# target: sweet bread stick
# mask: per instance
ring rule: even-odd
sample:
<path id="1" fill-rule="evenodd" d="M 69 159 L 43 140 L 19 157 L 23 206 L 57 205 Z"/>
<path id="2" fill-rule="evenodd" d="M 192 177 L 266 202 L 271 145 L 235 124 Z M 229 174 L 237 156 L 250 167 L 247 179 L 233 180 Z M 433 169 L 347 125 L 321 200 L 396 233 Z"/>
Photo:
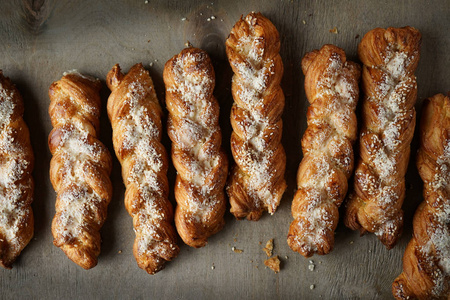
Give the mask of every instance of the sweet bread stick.
<path id="1" fill-rule="evenodd" d="M 163 75 L 166 88 L 166 105 L 169 112 L 168 125 L 168 133 L 172 143 L 172 160 L 178 173 L 175 186 L 175 196 L 177 203 L 175 214 L 175 222 L 178 233 L 187 245 L 198 248 L 206 245 L 208 238 L 223 228 L 224 224 L 224 215 L 226 207 L 224 188 L 228 171 L 228 163 L 226 155 L 221 148 L 222 137 L 219 125 L 219 105 L 213 94 L 215 82 L 215 76 L 212 64 L 206 52 L 196 48 L 186 48 L 166 62 Z"/>
<path id="2" fill-rule="evenodd" d="M 420 52 L 421 38 L 419 31 L 411 27 L 401 28 L 373 29 L 364 36 L 358 48 L 358 54 L 363 64 L 362 81 L 363 98 L 362 103 L 362 123 L 359 142 L 359 154 L 360 158 L 355 171 L 353 190 L 346 205 L 346 211 L 344 219 L 346 226 L 354 230 L 360 229 L 361 234 L 368 232 L 374 233 L 389 250 L 393 247 L 401 234 L 403 226 L 403 212 L 401 208 L 405 195 L 405 178 L 410 152 L 410 144 L 414 131 L 416 116 L 414 105 L 416 101 L 417 89 L 416 78 L 414 74 L 418 64 Z"/>
<path id="3" fill-rule="evenodd" d="M 29 137 L 29 130 L 23 119 L 24 106 L 22 98 L 17 89 L 8 78 L 4 76 L 0 69 L 0 266 L 10 269 L 13 263 L 32 238 L 34 231 L 34 220 L 31 205 L 33 198 L 34 183 L 31 175 L 34 164 L 34 158 Z"/>
<path id="4" fill-rule="evenodd" d="M 307 119 L 308 127 L 302 139 L 303 159 L 298 169 L 297 182 L 298 189 L 295 194 L 292 206 L 292 213 L 294 220 L 291 224 L 288 236 L 288 243 L 291 248 L 307 257 L 315 253 L 323 255 L 329 253 L 334 247 L 334 232 L 337 226 L 339 218 L 338 210 L 347 192 L 348 180 L 353 170 L 354 161 L 352 148 L 357 136 L 357 123 L 355 111 L 359 95 L 358 84 L 361 72 L 360 65 L 346 60 L 345 52 L 340 48 L 333 45 L 325 45 L 321 49 L 307 53 L 302 61 L 302 68 L 305 75 L 305 90 L 308 100 L 311 104 L 308 110 Z"/>
<path id="5" fill-rule="evenodd" d="M 417 165 L 420 175 L 424 182 L 423 201 L 416 211 L 413 222 L 413 237 L 407 247 L 403 257 L 403 271 L 394 282 L 392 288 L 393 294 L 396 299 L 450 299 L 450 293 L 450 98 L 440 94 L 438 94 L 425 101 L 422 111 L 420 134 L 421 145 L 417 157 Z"/>
<path id="6" fill-rule="evenodd" d="M 142 64 L 135 64 L 125 76 L 121 71 L 119 65 L 115 65 L 107 76 L 107 84 L 111 91 L 108 101 L 108 114 L 113 130 L 113 142 L 116 154 L 122 166 L 122 175 L 126 187 L 125 200 L 125 206 L 128 212 L 132 217 L 136 237 L 133 249 L 134 255 L 139 266 L 150 274 L 154 274 L 163 268 L 166 261 L 172 260 L 179 252 L 176 233 L 173 224 L 173 207 L 168 199 L 169 187 L 167 178 L 168 158 L 164 147 L 161 143 L 162 129 L 161 117 L 162 113 L 149 72 L 145 70 Z"/>
<path id="7" fill-rule="evenodd" d="M 280 84 L 283 73 L 283 63 L 279 54 L 280 44 L 278 31 L 272 23 L 260 13 L 252 12 L 235 24 L 226 43 L 227 56 L 234 73 L 232 84 L 232 93 L 234 100 L 230 118 L 233 129 L 231 140 L 231 148 L 235 163 L 230 175 L 227 191 L 231 205 L 231 212 L 238 219 L 245 218 L 256 221 L 261 217 L 265 209 L 272 215 L 276 210 L 287 186 L 284 177 L 286 161 L 285 151 L 281 143 L 282 129 L 282 117 L 285 101 Z"/>
<path id="8" fill-rule="evenodd" d="M 48 140 L 50 150 L 53 156 L 50 165 L 50 179 L 57 194 L 56 205 L 56 211 L 52 224 L 52 231 L 55 245 L 61 248 L 70 259 L 85 269 L 89 269 L 97 265 L 97 258 L 100 253 L 100 246 L 101 240 L 99 231 L 105 221 L 107 213 L 107 208 L 112 196 L 112 188 L 109 176 L 113 165 L 109 151 L 98 139 L 99 122 L 101 103 L 99 92 L 101 87 L 100 81 L 87 77 L 75 72 L 65 74 L 62 78 L 51 85 L 49 91 L 50 100 L 49 113 L 53 127 Z"/>

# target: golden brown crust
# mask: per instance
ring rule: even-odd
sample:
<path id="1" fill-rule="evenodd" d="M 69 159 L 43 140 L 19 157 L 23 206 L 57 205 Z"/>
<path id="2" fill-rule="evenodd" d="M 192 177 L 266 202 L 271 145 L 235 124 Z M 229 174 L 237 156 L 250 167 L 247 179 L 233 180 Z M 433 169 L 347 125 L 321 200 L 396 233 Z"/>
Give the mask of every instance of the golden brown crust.
<path id="1" fill-rule="evenodd" d="M 178 233 L 187 245 L 198 248 L 206 245 L 207 238 L 221 230 L 224 224 L 224 215 L 226 207 L 224 188 L 227 174 L 228 164 L 227 158 L 221 147 L 222 137 L 218 122 L 219 116 L 219 105 L 213 94 L 215 82 L 215 76 L 211 61 L 205 51 L 195 48 L 186 48 L 167 62 L 164 69 L 164 80 L 166 88 L 166 104 L 169 112 L 168 125 L 168 133 L 172 143 L 172 160 L 177 171 L 175 190 L 175 197 L 178 205 L 175 212 L 175 222 Z"/>
<path id="2" fill-rule="evenodd" d="M 405 175 L 409 158 L 411 140 L 413 136 L 416 117 L 414 107 L 417 91 L 417 86 L 414 72 L 418 64 L 421 40 L 421 33 L 412 27 L 381 29 L 377 28 L 367 33 L 362 40 L 358 48 L 358 54 L 364 65 L 362 76 L 362 88 L 364 95 L 362 105 L 363 120 L 360 135 L 359 150 L 360 158 L 356 168 L 353 188 L 346 206 L 346 213 L 344 219 L 346 226 L 354 230 L 360 229 L 361 234 L 368 232 L 375 233 L 385 246 L 389 249 L 395 245 L 402 231 L 403 225 L 403 212 L 401 208 L 405 194 Z"/>
<path id="3" fill-rule="evenodd" d="M 24 106 L 22 98 L 17 89 L 8 78 L 4 76 L 2 70 L 0 70 L 0 266 L 10 269 L 13 263 L 32 238 L 34 231 L 34 220 L 31 205 L 33 198 L 34 183 L 31 175 L 34 164 L 34 157 L 30 142 L 28 128 L 23 119 Z"/>
<path id="4" fill-rule="evenodd" d="M 420 133 L 421 145 L 417 157 L 417 166 L 424 183 L 424 200 L 416 211 L 413 222 L 413 237 L 406 248 L 403 259 L 403 271 L 394 282 L 392 286 L 393 295 L 398 299 L 449 299 L 450 295 L 450 168 L 450 98 L 443 95 L 438 94 L 425 101 L 422 112 Z"/>
<path id="5" fill-rule="evenodd" d="M 292 214 L 295 220 L 291 224 L 288 236 L 288 243 L 291 248 L 307 257 L 317 253 L 322 255 L 330 252 L 334 245 L 334 234 L 339 218 L 338 209 L 347 193 L 347 181 L 353 170 L 354 161 L 352 145 L 356 139 L 357 129 L 357 123 L 355 111 L 359 95 L 358 83 L 361 72 L 359 65 L 346 60 L 345 52 L 341 48 L 331 45 L 325 45 L 319 50 L 315 50 L 306 54 L 302 61 L 302 68 L 305 75 L 305 91 L 310 104 L 307 116 L 308 127 L 302 139 L 303 159 L 298 170 L 297 184 L 298 188 L 292 204 Z"/>
<path id="6" fill-rule="evenodd" d="M 284 96 L 280 84 L 283 73 L 283 64 L 279 54 L 280 44 L 279 35 L 274 25 L 260 13 L 250 13 L 235 24 L 226 43 L 226 50 L 229 61 L 234 73 L 232 84 L 232 92 L 235 103 L 232 108 L 230 120 L 233 128 L 231 139 L 231 149 L 236 164 L 232 169 L 227 189 L 231 205 L 231 211 L 237 219 L 258 220 L 266 209 L 273 214 L 277 208 L 287 185 L 284 178 L 286 159 L 285 151 L 281 144 L 282 128 L 282 115 L 284 107 Z"/>
<path id="7" fill-rule="evenodd" d="M 111 156 L 108 150 L 97 138 L 98 134 L 101 102 L 99 93 L 101 86 L 100 81 L 86 77 L 78 73 L 73 72 L 63 76 L 61 80 L 54 82 L 50 87 L 49 92 L 50 100 L 49 113 L 53 127 L 48 140 L 50 150 L 53 156 L 50 165 L 50 179 L 57 194 L 56 205 L 56 212 L 52 224 L 52 231 L 55 245 L 61 248 L 70 259 L 85 269 L 89 269 L 97 265 L 97 258 L 100 253 L 100 246 L 101 240 L 99 231 L 106 218 L 107 210 L 112 194 L 112 187 L 109 177 L 112 166 Z"/>
<path id="8" fill-rule="evenodd" d="M 276 273 L 279 273 L 280 271 L 280 266 L 281 262 L 278 256 L 278 255 L 275 256 L 265 260 L 264 263 L 265 266 L 269 268 Z"/>
<path id="9" fill-rule="evenodd" d="M 154 274 L 164 268 L 166 262 L 176 257 L 179 251 L 175 229 L 172 224 L 173 220 L 173 207 L 168 199 L 169 187 L 167 178 L 168 160 L 166 150 L 160 141 L 162 134 L 162 111 L 157 98 L 151 77 L 141 64 L 134 65 L 125 76 L 117 63 L 107 75 L 107 84 L 111 91 L 108 101 L 108 114 L 113 130 L 113 143 L 117 157 L 122 166 L 122 175 L 126 187 L 125 200 L 125 207 L 133 219 L 134 230 L 136 234 L 133 250 L 138 265 L 150 274 Z"/>

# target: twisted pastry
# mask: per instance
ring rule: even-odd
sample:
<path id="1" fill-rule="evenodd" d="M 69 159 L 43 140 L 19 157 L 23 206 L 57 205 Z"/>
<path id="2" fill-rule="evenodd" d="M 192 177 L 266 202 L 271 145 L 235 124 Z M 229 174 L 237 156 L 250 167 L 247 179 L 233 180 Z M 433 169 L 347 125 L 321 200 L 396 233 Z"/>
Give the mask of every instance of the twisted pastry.
<path id="1" fill-rule="evenodd" d="M 282 128 L 282 115 L 284 107 L 284 95 L 280 85 L 283 72 L 283 64 L 279 54 L 280 44 L 279 35 L 274 25 L 266 18 L 259 13 L 252 12 L 243 19 L 241 18 L 234 26 L 226 43 L 226 52 L 234 74 L 232 82 L 232 93 L 235 102 L 231 112 L 231 122 L 233 129 L 231 140 L 231 149 L 236 164 L 233 168 L 227 189 L 231 205 L 231 211 L 237 219 L 259 220 L 264 210 L 268 210 L 270 214 L 274 213 L 287 186 L 284 177 L 286 158 L 284 149 L 281 144 Z"/>
<path id="2" fill-rule="evenodd" d="M 352 172 L 354 163 L 352 146 L 357 137 L 357 123 L 355 111 L 359 95 L 358 83 L 361 72 L 359 65 L 346 60 L 345 52 L 341 48 L 331 45 L 324 45 L 321 49 L 306 54 L 302 61 L 302 69 L 305 76 L 305 91 L 310 104 L 307 116 L 308 127 L 302 140 L 303 159 L 299 167 L 297 181 L 298 188 L 292 204 L 292 214 L 295 220 L 291 224 L 288 236 L 288 243 L 291 248 L 307 257 L 315 253 L 323 255 L 329 253 L 334 247 L 334 234 L 339 218 L 338 209 L 346 194 L 348 186 L 347 182 Z"/>
<path id="3" fill-rule="evenodd" d="M 358 52 L 360 58 L 364 65 L 362 76 L 362 87 L 364 94 L 362 110 L 363 120 L 360 136 L 360 159 L 356 169 L 354 181 L 354 191 L 350 194 L 344 221 L 346 226 L 354 230 L 359 229 L 362 234 L 369 232 L 375 233 L 385 246 L 390 249 L 394 246 L 401 233 L 403 225 L 403 212 L 401 208 L 405 194 L 405 177 L 410 151 L 410 143 L 413 137 L 416 115 L 414 107 L 417 91 L 416 79 L 414 72 L 418 64 L 421 39 L 420 33 L 412 27 L 401 28 L 375 29 L 366 34 L 359 45 Z"/>
<path id="4" fill-rule="evenodd" d="M 101 86 L 100 81 L 86 77 L 78 73 L 72 72 L 63 76 L 61 80 L 53 83 L 50 87 L 49 92 L 50 100 L 49 113 L 53 127 L 48 140 L 50 150 L 53 156 L 50 165 L 50 179 L 57 194 L 56 205 L 56 212 L 52 224 L 52 231 L 55 245 L 61 248 L 70 259 L 85 269 L 90 269 L 96 265 L 100 249 L 101 240 L 99 231 L 105 221 L 107 210 L 112 194 L 112 187 L 109 177 L 112 166 L 111 156 L 106 147 L 97 139 L 101 102 L 99 93 Z"/>
<path id="5" fill-rule="evenodd" d="M 169 60 L 165 65 L 163 78 L 166 86 L 166 104 L 169 112 L 168 127 L 168 133 L 172 143 L 172 158 L 174 165 L 178 172 L 175 188 L 175 197 L 178 205 L 175 212 L 175 222 L 178 233 L 187 245 L 198 248 L 205 245 L 208 237 L 218 232 L 224 225 L 224 215 L 226 207 L 225 197 L 223 189 L 226 181 L 228 164 L 226 156 L 221 147 L 222 136 L 218 122 L 219 118 L 219 105 L 213 94 L 215 79 L 213 67 L 207 53 L 202 50 L 194 48 L 187 48 Z"/>
<path id="6" fill-rule="evenodd" d="M 13 263 L 32 238 L 34 231 L 34 220 L 31 205 L 33 198 L 34 183 L 31 175 L 34 164 L 34 158 L 30 142 L 28 128 L 23 119 L 24 106 L 22 98 L 17 89 L 11 82 L 9 78 L 5 77 L 0 69 L 0 266 L 10 269 Z"/>
<path id="7" fill-rule="evenodd" d="M 417 165 L 420 175 L 424 182 L 424 189 L 423 193 L 425 200 L 419 206 L 415 214 L 413 224 L 413 237 L 406 249 L 403 259 L 403 271 L 392 284 L 393 295 L 398 299 L 450 299 L 450 168 L 450 98 L 439 94 L 427 100 L 424 105 L 421 121 L 421 145 L 417 158 Z"/>
<path id="8" fill-rule="evenodd" d="M 168 199 L 169 187 L 167 178 L 168 160 L 164 146 L 160 143 L 162 132 L 162 110 L 158 102 L 151 77 L 141 64 L 134 65 L 125 76 L 117 63 L 107 75 L 107 84 L 112 92 L 108 100 L 108 114 L 113 130 L 113 142 L 116 154 L 122 166 L 123 179 L 126 186 L 125 201 L 125 207 L 132 217 L 136 236 L 133 249 L 134 255 L 139 266 L 150 274 L 153 274 L 164 268 L 165 262 L 171 260 L 176 257 L 179 251 L 175 229 L 172 224 L 173 218 L 173 211 L 171 203 Z"/>

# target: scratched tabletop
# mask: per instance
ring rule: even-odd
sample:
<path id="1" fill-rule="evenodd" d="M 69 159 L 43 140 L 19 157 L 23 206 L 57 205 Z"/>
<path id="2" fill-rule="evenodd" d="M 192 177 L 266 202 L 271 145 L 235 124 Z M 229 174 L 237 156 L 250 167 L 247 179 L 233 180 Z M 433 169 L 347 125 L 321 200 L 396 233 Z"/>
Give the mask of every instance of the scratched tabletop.
<path id="1" fill-rule="evenodd" d="M 396 247 L 388 251 L 374 235 L 362 236 L 346 228 L 341 219 L 336 232 L 334 249 L 330 254 L 307 259 L 289 249 L 286 239 L 291 220 L 290 207 L 294 193 L 296 172 L 302 157 L 300 141 L 306 127 L 306 112 L 308 105 L 304 92 L 300 62 L 304 54 L 329 42 L 343 48 L 349 59 L 358 61 L 357 46 L 366 32 L 376 27 L 414 26 L 421 31 L 423 40 L 420 62 L 416 73 L 418 80 L 418 99 L 416 107 L 419 117 L 422 100 L 437 93 L 445 93 L 450 90 L 450 0 L 363 1 L 283 0 L 211 1 L 120 0 L 86 1 L 64 0 L 0 0 L 0 68 L 16 85 L 23 96 L 25 104 L 25 120 L 29 126 L 36 162 L 34 171 L 35 189 L 33 208 L 35 216 L 35 235 L 11 270 L 0 269 L 0 299 L 30 298 L 51 299 L 76 298 L 187 299 L 391 299 L 391 282 L 401 273 L 403 252 L 412 234 L 412 216 L 422 198 L 422 185 L 415 164 L 418 139 L 416 134 L 412 143 L 412 153 L 406 178 L 407 190 L 403 207 L 405 212 L 404 232 Z M 183 49 L 188 42 L 207 51 L 212 59 L 216 74 L 215 94 L 220 104 L 220 123 L 223 133 L 223 146 L 232 161 L 229 140 L 231 133 L 229 117 L 233 101 L 230 88 L 232 72 L 225 55 L 225 41 L 236 20 L 252 11 L 259 11 L 271 20 L 280 32 L 282 59 L 285 67 L 282 85 L 286 98 L 282 141 L 287 153 L 286 181 L 289 185 L 275 215 L 264 214 L 258 222 L 238 221 L 227 211 L 225 228 L 210 239 L 208 245 L 200 249 L 191 248 L 180 241 L 181 250 L 178 256 L 156 275 L 149 275 L 138 267 L 132 252 L 134 237 L 131 218 L 124 208 L 124 191 L 119 164 L 114 155 L 112 179 L 114 191 L 106 222 L 101 230 L 102 246 L 97 267 L 87 271 L 74 264 L 52 243 L 51 224 L 56 196 L 49 179 L 49 164 L 51 156 L 46 142 L 52 126 L 48 114 L 48 89 L 51 83 L 61 78 L 64 71 L 75 69 L 82 73 L 98 77 L 103 83 L 102 93 L 101 138 L 113 155 L 111 127 L 106 115 L 106 103 L 109 93 L 105 83 L 106 73 L 118 62 L 126 73 L 134 63 L 142 62 L 153 78 L 159 99 L 164 107 L 164 86 L 162 78 L 164 63 Z M 269 239 L 274 239 L 274 253 L 281 259 L 281 271 L 277 274 L 263 265 L 267 255 L 261 249 Z M 173 189 L 176 172 L 172 165 L 168 174 L 171 188 L 170 199 L 174 205 Z M 166 149 L 170 150 L 170 141 L 165 130 L 162 138 Z"/>

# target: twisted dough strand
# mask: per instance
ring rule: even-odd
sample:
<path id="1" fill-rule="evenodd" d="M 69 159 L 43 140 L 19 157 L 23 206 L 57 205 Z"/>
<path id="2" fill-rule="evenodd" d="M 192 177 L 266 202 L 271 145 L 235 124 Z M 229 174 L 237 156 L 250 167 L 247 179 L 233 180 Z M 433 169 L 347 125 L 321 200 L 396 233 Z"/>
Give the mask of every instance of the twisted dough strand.
<path id="1" fill-rule="evenodd" d="M 126 75 L 122 74 L 119 66 L 117 63 L 107 75 L 107 84 L 112 92 L 108 100 L 108 115 L 112 125 L 114 147 L 118 158 L 122 166 L 123 179 L 126 186 L 125 201 L 125 207 L 132 217 L 136 236 L 133 249 L 134 255 L 139 266 L 150 274 L 154 274 L 163 268 L 166 262 L 176 257 L 179 251 L 175 229 L 172 224 L 173 218 L 173 211 L 171 203 L 168 199 L 169 187 L 167 178 L 168 160 L 164 146 L 160 142 L 162 134 L 162 110 L 158 102 L 151 77 L 141 64 L 134 65 Z"/>
<path id="2" fill-rule="evenodd" d="M 401 233 L 403 225 L 403 212 L 401 208 L 405 194 L 405 175 L 408 163 L 410 151 L 410 143 L 413 136 L 416 116 L 414 106 L 416 100 L 417 86 L 414 72 L 418 64 L 421 35 L 417 30 L 411 27 L 400 28 L 375 29 L 367 33 L 362 40 L 358 48 L 359 56 L 364 65 L 362 76 L 362 86 L 364 97 L 362 110 L 363 118 L 359 147 L 360 159 L 355 172 L 354 185 L 354 191 L 350 194 L 344 221 L 346 226 L 354 230 L 359 229 L 362 234 L 368 232 L 375 233 L 385 246 L 389 249 L 393 247 Z"/>
<path id="3" fill-rule="evenodd" d="M 213 94 L 215 79 L 213 67 L 207 53 L 202 50 L 194 48 L 186 48 L 167 62 L 164 69 L 164 80 L 166 87 L 166 104 L 169 112 L 168 127 L 168 133 L 172 143 L 172 158 L 174 165 L 178 172 L 175 188 L 175 197 L 178 205 L 175 212 L 175 222 L 178 233 L 187 245 L 198 248 L 205 245 L 208 237 L 219 231 L 224 225 L 224 215 L 226 207 L 225 197 L 223 188 L 226 180 L 228 164 L 226 156 L 221 147 L 222 136 L 218 122 L 219 116 L 219 105 Z"/>
<path id="4" fill-rule="evenodd" d="M 284 177 L 286 158 L 284 149 L 281 144 L 282 128 L 282 115 L 284 107 L 284 96 L 280 83 L 283 73 L 283 64 L 279 54 L 280 44 L 279 35 L 274 25 L 260 13 L 250 13 L 235 24 L 226 43 L 226 50 L 228 58 L 234 73 L 232 84 L 232 92 L 235 103 L 232 108 L 231 119 L 233 130 L 231 138 L 231 148 L 236 165 L 233 168 L 227 189 L 231 205 L 231 211 L 237 219 L 259 220 L 264 210 L 268 210 L 270 214 L 274 213 L 287 186 Z"/>
<path id="5" fill-rule="evenodd" d="M 450 295 L 450 98 L 439 94 L 425 101 L 421 121 L 421 145 L 417 158 L 417 166 L 424 183 L 424 189 L 423 193 L 425 201 L 420 204 L 415 214 L 413 224 L 413 237 L 406 249 L 403 259 L 403 271 L 393 283 L 393 295 L 398 299 L 449 299 Z"/>
<path id="6" fill-rule="evenodd" d="M 33 198 L 34 183 L 31 175 L 34 164 L 34 158 L 29 138 L 29 133 L 28 128 L 23 119 L 24 106 L 22 98 L 15 86 L 11 83 L 10 79 L 4 76 L 0 69 L 0 266 L 10 269 L 13 263 L 32 238 L 34 231 L 34 220 L 31 205 Z"/>
<path id="7" fill-rule="evenodd" d="M 359 95 L 358 83 L 361 72 L 358 64 L 346 60 L 345 51 L 333 45 L 325 45 L 321 49 L 306 54 L 302 61 L 302 68 L 305 75 L 305 89 L 308 100 L 311 104 L 307 113 L 308 127 L 302 140 L 303 159 L 299 167 L 297 180 L 298 188 L 292 204 L 292 214 L 295 220 L 291 224 L 288 236 L 288 243 L 291 248 L 307 257 L 315 253 L 323 255 L 329 253 L 334 247 L 334 234 L 339 218 L 338 210 L 347 192 L 347 181 L 352 172 L 354 163 L 352 145 L 356 139 L 357 131 L 357 123 L 355 111 Z"/>
<path id="8" fill-rule="evenodd" d="M 49 93 L 50 99 L 49 114 L 54 127 L 49 136 L 49 147 L 53 156 L 50 165 L 50 179 L 57 194 L 56 205 L 56 211 L 52 224 L 52 230 L 55 245 L 61 248 L 70 259 L 85 269 L 90 269 L 96 265 L 100 249 L 101 240 L 99 231 L 106 218 L 107 210 L 112 194 L 112 187 L 109 177 L 112 166 L 111 156 L 106 147 L 97 139 L 101 102 L 99 93 L 101 86 L 100 81 L 89 78 L 77 73 L 69 73 L 50 86 Z"/>

